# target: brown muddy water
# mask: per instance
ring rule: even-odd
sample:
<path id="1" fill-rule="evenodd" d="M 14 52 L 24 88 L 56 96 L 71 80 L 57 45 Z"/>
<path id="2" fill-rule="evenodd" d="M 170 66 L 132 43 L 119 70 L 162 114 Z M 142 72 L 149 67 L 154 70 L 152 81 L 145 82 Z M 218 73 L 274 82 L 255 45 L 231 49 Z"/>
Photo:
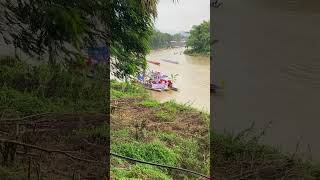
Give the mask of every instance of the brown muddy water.
<path id="1" fill-rule="evenodd" d="M 263 128 L 271 121 L 272 123 L 261 142 L 280 147 L 285 151 L 294 152 L 299 143 L 299 150 L 314 159 L 320 160 L 320 145 L 319 141 L 320 133 L 320 36 L 320 1 L 315 0 L 224 0 L 220 9 L 212 9 L 211 18 L 214 37 L 220 41 L 214 47 L 212 79 L 216 82 L 224 80 L 225 88 L 223 92 L 214 96 L 212 108 L 214 116 L 212 127 L 219 132 L 227 131 L 236 133 L 250 126 L 251 122 L 255 122 L 257 128 Z"/>
<path id="2" fill-rule="evenodd" d="M 148 63 L 148 69 L 162 72 L 166 74 L 170 77 L 171 74 L 178 74 L 177 79 L 175 84 L 179 90 L 178 92 L 172 91 L 162 92 L 150 91 L 152 97 L 160 102 L 164 102 L 174 100 L 180 103 L 191 105 L 191 106 L 204 111 L 209 112 L 210 108 L 210 57 L 202 57 L 190 56 L 183 54 L 184 48 L 175 48 L 171 49 L 159 50 L 153 51 L 148 55 L 147 60 L 151 60 L 160 62 L 160 66 Z M 164 59 L 173 61 L 177 61 L 180 63 L 178 64 L 169 63 L 162 60 Z"/>

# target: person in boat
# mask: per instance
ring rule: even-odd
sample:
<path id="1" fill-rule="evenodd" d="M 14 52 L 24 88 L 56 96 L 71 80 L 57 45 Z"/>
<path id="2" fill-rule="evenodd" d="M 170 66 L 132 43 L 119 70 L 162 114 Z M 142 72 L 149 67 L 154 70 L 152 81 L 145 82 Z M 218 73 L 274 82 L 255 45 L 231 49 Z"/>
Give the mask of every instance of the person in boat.
<path id="1" fill-rule="evenodd" d="M 161 83 L 167 84 L 169 86 L 167 87 L 172 87 L 172 81 L 170 80 L 161 79 L 160 82 Z"/>

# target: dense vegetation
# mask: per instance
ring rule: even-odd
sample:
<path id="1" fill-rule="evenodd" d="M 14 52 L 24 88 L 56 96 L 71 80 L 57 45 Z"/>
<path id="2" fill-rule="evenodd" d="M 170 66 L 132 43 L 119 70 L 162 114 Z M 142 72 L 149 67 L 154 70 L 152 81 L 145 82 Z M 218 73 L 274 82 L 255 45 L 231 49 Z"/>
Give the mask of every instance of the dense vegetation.
<path id="1" fill-rule="evenodd" d="M 94 46 L 101 42 L 109 46 L 113 57 L 117 61 L 113 61 L 113 71 L 117 77 L 127 76 L 136 72 L 146 65 L 145 56 L 149 52 L 148 44 L 152 31 L 153 21 L 157 13 L 156 9 L 157 1 L 154 0 L 150 1 L 141 0 L 137 1 L 129 1 L 117 0 L 113 1 L 107 0 L 98 1 L 78 0 L 63 1 L 59 0 L 35 0 L 31 1 L 21 0 L 16 1 L 12 0 L 8 0 L 0 4 L 2 10 L 0 18 L 0 31 L 6 43 L 11 44 L 16 48 L 20 49 L 28 55 L 44 60 L 43 55 L 48 54 L 51 65 L 58 63 L 70 64 L 83 62 L 83 54 L 81 53 L 84 48 Z"/>
<path id="2" fill-rule="evenodd" d="M 114 81 L 111 84 L 111 89 L 112 105 L 115 109 L 112 114 L 111 129 L 111 151 L 116 153 L 122 155 L 145 161 L 182 167 L 200 172 L 204 174 L 209 174 L 209 160 L 208 135 L 209 119 L 208 115 L 202 113 L 185 105 L 180 105 L 174 102 L 160 103 L 154 100 L 150 100 L 148 95 L 142 86 L 129 83 L 121 83 Z M 266 132 L 266 128 L 261 131 L 255 131 L 254 126 L 252 126 L 236 135 L 226 134 L 221 134 L 211 131 L 210 138 L 210 155 L 212 163 L 213 178 L 220 179 L 319 179 L 320 175 L 320 165 L 311 160 L 307 160 L 301 157 L 298 151 L 294 153 L 284 153 L 280 149 L 264 145 L 259 142 Z M 120 179 L 184 179 L 197 179 L 198 177 L 184 173 L 132 162 L 116 158 L 111 158 L 111 175 Z"/>
<path id="3" fill-rule="evenodd" d="M 166 48 L 170 47 L 170 41 L 181 41 L 184 37 L 180 34 L 179 33 L 172 35 L 168 33 L 163 33 L 157 30 L 154 30 L 152 35 L 151 38 L 150 45 L 151 49 L 157 49 Z"/>
<path id="4" fill-rule="evenodd" d="M 114 110 L 111 115 L 111 151 L 118 154 L 144 161 L 185 168 L 199 172 L 205 175 L 209 175 L 209 118 L 208 114 L 200 112 L 186 105 L 182 105 L 172 102 L 160 103 L 150 99 L 147 91 L 141 86 L 137 84 L 127 83 L 121 83 L 114 81 L 111 84 L 111 90 L 112 106 Z M 143 164 L 135 163 L 114 157 L 111 160 L 111 177 L 117 179 L 199 179 L 203 178 L 184 172 L 176 171 Z"/>
<path id="5" fill-rule="evenodd" d="M 199 25 L 197 25 L 193 26 L 191 32 L 190 30 L 190 35 L 187 40 L 187 47 L 190 48 L 185 51 L 186 54 L 198 54 L 209 55 L 210 53 L 210 23 L 209 21 L 205 21 Z"/>
<path id="6" fill-rule="evenodd" d="M 61 151 L 67 151 L 72 149 L 72 156 L 79 157 L 96 161 L 102 161 L 105 156 L 103 153 L 108 149 L 108 125 L 106 122 L 106 115 L 109 107 L 108 88 L 105 78 L 107 71 L 106 67 L 102 64 L 97 67 L 93 75 L 89 76 L 90 68 L 79 71 L 69 69 L 62 67 L 54 68 L 50 67 L 46 64 L 41 64 L 36 66 L 32 66 L 21 60 L 10 57 L 1 57 L 0 62 L 0 154 L 0 179 L 17 180 L 28 179 L 47 179 L 51 178 L 64 180 L 69 179 L 71 172 L 64 174 L 60 174 L 52 170 L 58 171 L 67 167 L 81 170 L 79 176 L 85 177 L 92 173 L 97 173 L 97 177 L 105 177 L 105 167 L 90 164 L 91 170 L 87 164 L 67 157 L 55 154 L 42 153 L 33 148 L 28 148 L 24 145 L 16 146 L 20 143 Z M 87 145 L 86 148 L 80 147 L 84 140 L 91 144 L 96 144 L 100 146 L 93 149 Z M 30 161 L 30 154 L 32 154 L 32 158 Z M 98 176 L 98 172 L 103 174 Z"/>
<path id="7" fill-rule="evenodd" d="M 254 130 L 254 126 L 251 127 L 236 135 L 228 134 L 219 134 L 212 131 L 210 137 L 211 145 L 212 169 L 214 173 L 213 176 L 218 179 L 309 179 L 315 180 L 320 178 L 320 164 L 310 159 L 304 157 L 299 152 L 298 145 L 295 153 L 284 153 L 281 149 L 261 144 L 259 141 L 265 132 L 265 129 L 260 132 Z"/>
<path id="8" fill-rule="evenodd" d="M 82 75 L 75 71 L 72 72 L 62 68 L 57 72 L 52 70 L 49 66 L 44 64 L 37 66 L 32 66 L 18 59 L 7 57 L 0 58 L 0 105 L 0 111 L 2 118 L 9 117 L 21 117 L 43 112 L 99 112 L 101 113 L 106 112 L 107 108 L 108 99 L 106 94 L 107 88 L 104 78 L 106 74 L 106 69 L 102 66 L 98 68 L 95 78 L 92 78 Z"/>

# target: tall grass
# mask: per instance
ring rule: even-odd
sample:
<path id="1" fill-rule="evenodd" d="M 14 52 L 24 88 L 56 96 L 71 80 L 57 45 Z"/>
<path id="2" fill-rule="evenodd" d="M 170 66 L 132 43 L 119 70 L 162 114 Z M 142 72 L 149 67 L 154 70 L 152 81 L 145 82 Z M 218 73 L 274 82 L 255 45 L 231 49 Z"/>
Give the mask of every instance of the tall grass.
<path id="1" fill-rule="evenodd" d="M 3 116 L 11 116 L 15 113 L 22 115 L 32 114 L 40 112 L 53 112 L 57 111 L 72 112 L 84 111 L 97 112 L 104 112 L 108 109 L 107 84 L 104 78 L 107 70 L 103 71 L 103 67 L 98 67 L 95 78 L 91 78 L 76 71 L 71 69 L 67 69 L 61 66 L 54 69 L 46 64 L 35 66 L 30 65 L 25 62 L 9 57 L 2 57 L 0 60 L 0 111 Z"/>

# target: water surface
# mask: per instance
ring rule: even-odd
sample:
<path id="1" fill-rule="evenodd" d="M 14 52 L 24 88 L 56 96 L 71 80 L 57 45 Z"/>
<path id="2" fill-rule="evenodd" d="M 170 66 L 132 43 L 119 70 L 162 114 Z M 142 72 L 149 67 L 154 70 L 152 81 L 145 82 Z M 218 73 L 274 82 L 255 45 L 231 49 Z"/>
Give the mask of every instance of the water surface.
<path id="1" fill-rule="evenodd" d="M 178 92 L 172 91 L 162 92 L 150 91 L 153 98 L 163 102 L 171 100 L 175 100 L 180 103 L 186 103 L 192 106 L 201 110 L 208 111 L 210 110 L 210 62 L 209 57 L 200 57 L 190 56 L 183 54 L 184 48 L 174 48 L 176 49 L 157 50 L 150 53 L 147 58 L 149 60 L 158 61 L 160 62 L 160 66 L 155 65 L 148 63 L 150 70 L 154 70 L 162 72 L 170 76 L 172 74 L 178 74 L 176 83 L 175 83 L 179 90 Z M 179 62 L 179 64 L 175 64 L 162 61 L 162 59 L 170 60 Z"/>
<path id="2" fill-rule="evenodd" d="M 224 80 L 226 86 L 223 94 L 213 97 L 214 103 L 213 108 L 215 119 L 211 125 L 218 131 L 238 132 L 248 127 L 255 120 L 257 128 L 263 128 L 272 120 L 272 124 L 266 135 L 262 140 L 263 143 L 279 146 L 286 151 L 295 152 L 297 143 L 300 143 L 300 150 L 312 155 L 316 159 L 320 160 L 320 145 L 318 141 L 320 134 L 320 45 L 320 1 L 311 0 L 224 0 L 223 8 L 212 10 L 212 26 L 216 39 L 221 40 L 214 46 L 215 52 L 213 59 L 214 63 L 211 75 L 213 80 L 217 82 Z"/>

